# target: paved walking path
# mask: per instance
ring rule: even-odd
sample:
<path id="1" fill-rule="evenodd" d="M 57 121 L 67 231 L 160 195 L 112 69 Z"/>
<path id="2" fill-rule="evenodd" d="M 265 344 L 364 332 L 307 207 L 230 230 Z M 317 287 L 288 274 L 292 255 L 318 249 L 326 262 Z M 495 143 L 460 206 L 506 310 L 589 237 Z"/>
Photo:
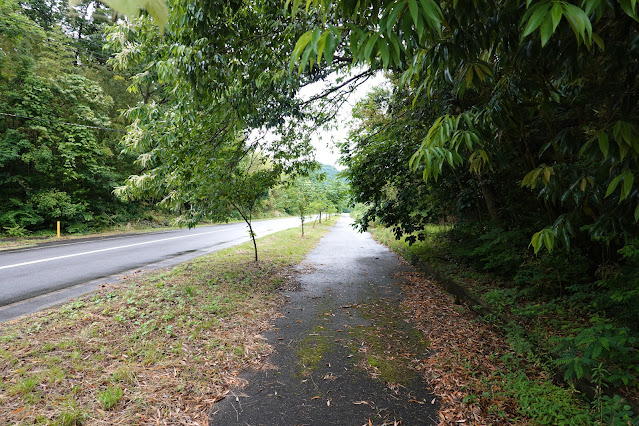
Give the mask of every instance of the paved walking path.
<path id="1" fill-rule="evenodd" d="M 376 242 L 367 234 L 359 234 L 351 228 L 349 218 L 343 217 L 301 265 L 300 290 L 284 293 L 289 299 L 273 329 L 264 335 L 276 349 L 264 369 L 243 375 L 249 384 L 241 389 L 236 389 L 211 409 L 210 425 L 353 425 L 384 424 L 423 425 L 437 424 L 437 403 L 424 382 L 408 365 L 428 356 L 427 343 L 421 334 L 407 324 L 398 305 L 402 293 L 396 285 L 395 274 L 407 270 L 394 253 Z"/>

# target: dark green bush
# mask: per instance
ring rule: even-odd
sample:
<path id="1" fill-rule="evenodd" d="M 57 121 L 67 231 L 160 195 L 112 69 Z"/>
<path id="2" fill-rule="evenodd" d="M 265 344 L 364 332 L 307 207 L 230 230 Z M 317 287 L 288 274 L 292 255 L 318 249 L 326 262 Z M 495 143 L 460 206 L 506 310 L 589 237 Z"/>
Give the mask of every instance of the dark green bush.
<path id="1" fill-rule="evenodd" d="M 513 278 L 513 282 L 520 288 L 533 288 L 538 294 L 545 295 L 563 295 L 568 287 L 575 285 L 577 283 L 585 283 L 589 281 L 588 271 L 590 270 L 589 260 L 576 249 L 569 252 L 558 248 L 551 253 L 545 252 L 535 255 L 529 253 L 525 261 L 521 264 Z"/>
<path id="2" fill-rule="evenodd" d="M 508 230 L 495 226 L 483 226 L 476 224 L 468 224 L 464 223 L 456 226 L 451 235 L 453 254 L 457 259 L 481 269 L 488 271 L 502 277 L 511 278 L 516 274 L 525 257 L 525 251 L 521 248 L 526 246 L 526 234 L 519 230 Z"/>
<path id="3" fill-rule="evenodd" d="M 601 366 L 605 369 L 606 374 L 599 374 L 599 381 L 606 385 L 617 387 L 631 385 L 635 387 L 639 385 L 637 378 L 639 374 L 639 339 L 631 334 L 630 330 L 625 327 L 617 327 L 608 320 L 595 315 L 590 321 L 592 325 L 583 329 L 575 336 L 556 338 L 557 343 L 553 351 L 560 357 L 554 363 L 563 370 L 567 380 L 576 380 L 585 379 L 592 380 L 595 370 Z"/>

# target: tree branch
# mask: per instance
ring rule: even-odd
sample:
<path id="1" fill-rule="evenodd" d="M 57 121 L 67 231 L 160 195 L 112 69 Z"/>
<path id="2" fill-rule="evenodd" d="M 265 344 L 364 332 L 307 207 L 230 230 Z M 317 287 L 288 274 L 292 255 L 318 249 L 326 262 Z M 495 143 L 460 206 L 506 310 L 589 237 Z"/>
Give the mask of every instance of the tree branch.
<path id="1" fill-rule="evenodd" d="M 333 93 L 339 90 L 345 86 L 359 79 L 365 79 L 361 82 L 357 84 L 360 85 L 373 75 L 373 70 L 367 70 L 355 76 L 336 86 L 332 87 L 324 92 L 314 96 L 300 104 L 302 107 L 319 99 L 324 98 Z"/>

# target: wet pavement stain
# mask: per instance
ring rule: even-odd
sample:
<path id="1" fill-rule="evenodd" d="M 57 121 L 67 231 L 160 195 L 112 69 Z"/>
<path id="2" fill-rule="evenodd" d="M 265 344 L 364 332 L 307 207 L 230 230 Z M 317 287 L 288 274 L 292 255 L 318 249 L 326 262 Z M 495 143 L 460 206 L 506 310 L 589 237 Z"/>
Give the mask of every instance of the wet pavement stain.
<path id="1" fill-rule="evenodd" d="M 437 402 L 415 367 L 420 360 L 428 357 L 428 340 L 406 322 L 399 304 L 402 296 L 394 276 L 409 269 L 391 251 L 376 242 L 367 234 L 359 234 L 350 227 L 350 219 L 342 218 L 299 267 L 304 273 L 300 278 L 300 289 L 285 293 L 289 301 L 282 310 L 283 316 L 275 321 L 274 328 L 263 335 L 275 349 L 267 364 L 273 367 L 246 373 L 242 376 L 249 383 L 244 389 L 234 389 L 225 399 L 212 406 L 209 423 L 213 425 L 352 425 L 384 424 L 423 425 L 437 424 Z"/>

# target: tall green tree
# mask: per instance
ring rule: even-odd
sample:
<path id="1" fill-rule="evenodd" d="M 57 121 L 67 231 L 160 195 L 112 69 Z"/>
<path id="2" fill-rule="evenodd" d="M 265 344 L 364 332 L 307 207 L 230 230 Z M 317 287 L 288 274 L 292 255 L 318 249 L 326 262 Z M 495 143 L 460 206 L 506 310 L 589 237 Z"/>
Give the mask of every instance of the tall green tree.
<path id="1" fill-rule="evenodd" d="M 309 103 L 297 97 L 300 87 L 323 78 L 331 69 L 307 73 L 301 78 L 288 72 L 288 58 L 305 23 L 317 21 L 315 17 L 305 18 L 303 22 L 286 19 L 279 4 L 260 0 L 239 3 L 225 2 L 204 3 L 197 1 L 169 3 L 170 14 L 163 38 L 159 38 L 151 17 L 142 16 L 111 30 L 109 47 L 117 52 L 114 62 L 117 68 L 139 71 L 130 79 L 132 91 L 151 86 L 161 101 L 142 102 L 126 114 L 132 123 L 125 138 L 126 151 L 137 156 L 144 173 L 132 176 L 118 192 L 121 196 L 152 199 L 180 213 L 187 224 L 192 225 L 204 217 L 223 218 L 228 212 L 229 203 L 243 198 L 240 187 L 252 190 L 244 181 L 260 178 L 259 192 L 278 185 L 277 173 L 283 173 L 292 178 L 314 167 L 308 122 L 314 118 L 302 108 Z M 243 172 L 240 165 L 256 151 L 267 159 L 272 171 L 253 174 Z M 228 186 L 229 177 L 238 177 L 236 192 Z"/>
<path id="2" fill-rule="evenodd" d="M 532 238 L 536 250 L 543 244 L 551 250 L 557 240 L 567 246 L 576 229 L 585 228 L 592 238 L 614 242 L 619 236 L 633 233 L 639 212 L 634 183 L 637 155 L 634 146 L 637 109 L 634 100 L 637 82 L 634 77 L 637 18 L 634 1 L 607 2 L 583 1 L 579 5 L 555 1 L 508 2 L 440 3 L 429 0 L 378 2 L 312 2 L 327 16 L 325 25 L 308 31 L 299 39 L 292 60 L 300 62 L 300 71 L 323 60 L 331 62 L 335 49 L 346 51 L 355 62 L 393 71 L 407 86 L 413 99 L 448 99 L 447 108 L 427 126 L 411 160 L 411 170 L 422 172 L 424 179 L 438 179 L 446 168 L 466 167 L 481 190 L 487 210 L 493 220 L 504 220 L 507 212 L 503 191 L 511 190 L 512 184 L 499 188 L 500 174 L 516 168 L 528 171 L 518 176 L 523 184 L 539 191 L 550 223 L 542 239 Z M 291 13 L 296 14 L 300 1 L 292 1 Z"/>
<path id="3" fill-rule="evenodd" d="M 102 226 L 112 222 L 114 217 L 128 210 L 110 193 L 133 169 L 131 160 L 119 155 L 119 132 L 111 118 L 118 117 L 117 106 L 125 106 L 120 97 L 126 86 L 115 83 L 103 89 L 104 82 L 113 81 L 114 74 L 95 61 L 95 68 L 78 62 L 88 64 L 86 54 L 80 54 L 73 37 L 66 33 L 64 13 L 53 4 L 53 14 L 47 16 L 41 3 L 2 2 L 0 44 L 3 54 L 0 58 L 0 150 L 0 215 L 1 231 L 16 234 L 51 227 L 56 220 L 61 220 L 65 229 L 70 231 Z M 95 29 L 92 34 L 101 37 Z M 131 101 L 124 91 L 124 98 Z"/>

